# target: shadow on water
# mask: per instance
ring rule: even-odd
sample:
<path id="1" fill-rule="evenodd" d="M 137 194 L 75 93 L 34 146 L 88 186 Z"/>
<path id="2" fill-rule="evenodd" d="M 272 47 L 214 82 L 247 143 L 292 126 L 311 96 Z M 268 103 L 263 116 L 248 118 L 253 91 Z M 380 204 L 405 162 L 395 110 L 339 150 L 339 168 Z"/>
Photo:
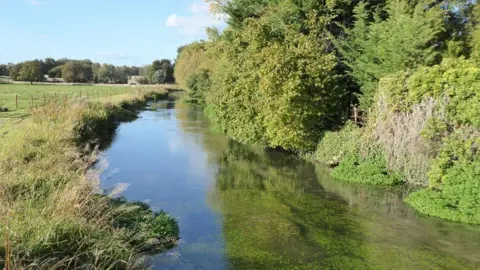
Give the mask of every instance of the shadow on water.
<path id="1" fill-rule="evenodd" d="M 228 148 L 219 160 L 219 168 L 216 180 L 216 190 L 213 195 L 224 218 L 223 231 L 226 243 L 226 250 L 231 268 L 240 269 L 313 269 L 339 267 L 347 268 L 353 264 L 362 264 L 362 235 L 346 203 L 324 191 L 322 187 L 315 179 L 315 167 L 311 164 L 282 153 L 261 150 L 236 143 L 231 141 Z"/>
<path id="2" fill-rule="evenodd" d="M 131 184 L 125 195 L 129 199 L 147 201 L 155 208 L 164 209 L 179 219 L 182 243 L 170 253 L 153 258 L 154 269 L 476 269 L 480 268 L 480 228 L 448 222 L 417 214 L 402 202 L 408 191 L 400 189 L 388 189 L 337 182 L 329 178 L 327 169 L 284 153 L 236 143 L 219 134 L 210 131 L 208 122 L 201 109 L 170 100 L 154 111 L 143 112 L 140 120 L 120 126 L 117 139 L 105 155 L 113 169 L 120 168 L 119 173 L 104 183 L 109 185 L 120 182 Z"/>

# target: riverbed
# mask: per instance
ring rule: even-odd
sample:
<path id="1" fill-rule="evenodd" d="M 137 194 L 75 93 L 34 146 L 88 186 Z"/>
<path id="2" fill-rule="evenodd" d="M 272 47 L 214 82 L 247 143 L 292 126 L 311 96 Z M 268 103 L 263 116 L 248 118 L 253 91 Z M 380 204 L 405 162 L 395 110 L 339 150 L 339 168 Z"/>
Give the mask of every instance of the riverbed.
<path id="1" fill-rule="evenodd" d="M 402 188 L 382 188 L 344 183 L 333 180 L 324 166 L 310 163 L 286 153 L 240 144 L 212 131 L 208 121 L 201 109 L 178 101 L 163 101 L 155 109 L 140 112 L 138 120 L 120 125 L 112 143 L 101 155 L 107 164 L 101 176 L 103 188 L 110 189 L 120 185 L 126 187 L 122 194 L 128 199 L 146 202 L 155 210 L 164 209 L 179 221 L 181 240 L 175 248 L 152 257 L 150 261 L 153 269 L 480 269 L 480 227 L 450 222 L 416 213 L 402 201 L 409 192 Z"/>

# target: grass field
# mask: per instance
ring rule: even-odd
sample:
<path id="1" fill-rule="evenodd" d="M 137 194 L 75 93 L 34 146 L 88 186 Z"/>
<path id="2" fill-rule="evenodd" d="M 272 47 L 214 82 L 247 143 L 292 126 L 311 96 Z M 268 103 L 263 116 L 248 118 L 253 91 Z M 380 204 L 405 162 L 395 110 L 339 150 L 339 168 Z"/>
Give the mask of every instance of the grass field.
<path id="1" fill-rule="evenodd" d="M 28 115 L 28 110 L 32 105 L 32 99 L 35 107 L 44 105 L 46 103 L 52 100 L 67 100 L 82 97 L 82 98 L 107 100 L 120 98 L 118 96 L 124 95 L 139 90 L 135 88 L 123 86 L 92 86 L 84 85 L 80 86 L 62 85 L 48 85 L 36 84 L 32 85 L 24 84 L 0 84 L 0 107 L 8 109 L 8 112 L 0 112 L 0 118 L 20 118 Z M 18 98 L 18 110 L 17 107 L 17 96 Z"/>

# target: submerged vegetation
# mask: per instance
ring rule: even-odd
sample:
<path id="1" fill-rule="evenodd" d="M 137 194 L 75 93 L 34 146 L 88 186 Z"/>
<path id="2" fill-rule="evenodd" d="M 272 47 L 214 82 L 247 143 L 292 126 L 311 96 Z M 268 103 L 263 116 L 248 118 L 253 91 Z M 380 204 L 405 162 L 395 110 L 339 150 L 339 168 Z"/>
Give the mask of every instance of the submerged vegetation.
<path id="1" fill-rule="evenodd" d="M 390 268 L 401 269 L 474 269 L 478 267 L 478 260 L 464 260 L 458 250 L 465 243 L 460 236 L 465 231 L 461 229 L 449 237 L 448 245 L 435 243 L 445 241 L 445 233 L 444 228 L 439 232 L 435 225 L 422 222 L 403 205 L 400 193 L 378 188 L 331 181 L 323 167 L 302 160 L 294 156 L 237 143 L 230 141 L 227 146 L 212 145 L 212 139 L 205 139 L 205 146 L 215 153 L 219 168 L 216 178 L 216 189 L 211 193 L 212 202 L 223 216 L 223 233 L 226 251 L 231 267 L 237 269 L 382 269 Z M 465 228 L 471 228 L 466 225 L 452 224 Z M 401 234 L 396 231 L 410 228 Z M 472 240 L 472 249 L 476 242 Z"/>
<path id="2" fill-rule="evenodd" d="M 241 142 L 261 144 L 267 147 L 299 152 L 309 152 L 308 156 L 314 160 L 336 165 L 331 174 L 339 180 L 380 185 L 408 184 L 422 188 L 406 199 L 409 204 L 423 213 L 455 221 L 480 224 L 480 173 L 479 168 L 480 120 L 480 76 L 478 72 L 480 5 L 475 1 L 389 0 L 367 1 L 286 1 L 212 0 L 213 10 L 227 15 L 228 27 L 221 33 L 214 29 L 208 29 L 209 40 L 190 44 L 180 48 L 175 67 L 175 76 L 182 86 L 189 90 L 190 101 L 204 106 L 216 129 Z M 347 121 L 351 104 L 369 112 L 361 128 Z"/>
<path id="3" fill-rule="evenodd" d="M 29 118 L 18 124 L 3 126 L 0 144 L 0 245 L 0 268 L 13 269 L 76 269 L 80 268 L 93 269 L 127 269 L 143 268 L 141 254 L 146 251 L 163 250 L 176 243 L 179 233 L 178 225 L 174 219 L 163 212 L 154 213 L 148 206 L 140 203 L 131 203 L 116 197 L 117 192 L 113 191 L 104 196 L 99 188 L 98 173 L 89 168 L 96 160 L 97 148 L 105 146 L 115 129 L 117 122 L 130 119 L 135 116 L 133 109 L 151 95 L 166 96 L 165 91 L 150 93 L 142 92 L 124 97 L 124 101 L 113 103 L 102 103 L 78 99 L 67 102 L 55 102 L 42 107 L 31 109 Z"/>

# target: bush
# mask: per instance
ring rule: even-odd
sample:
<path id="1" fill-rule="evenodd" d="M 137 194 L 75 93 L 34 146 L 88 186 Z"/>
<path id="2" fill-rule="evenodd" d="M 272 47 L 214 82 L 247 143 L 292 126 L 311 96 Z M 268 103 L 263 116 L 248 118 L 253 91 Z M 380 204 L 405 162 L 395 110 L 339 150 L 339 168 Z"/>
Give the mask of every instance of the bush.
<path id="1" fill-rule="evenodd" d="M 385 152 L 377 143 L 371 135 L 371 130 L 364 128 L 360 128 L 351 122 L 347 122 L 344 128 L 337 132 L 327 132 L 318 145 L 313 158 L 317 161 L 327 164 L 339 166 L 332 170 L 332 176 L 336 179 L 344 181 L 380 185 L 393 185 L 399 183 L 402 179 L 400 174 L 389 169 L 387 165 Z"/>
<path id="2" fill-rule="evenodd" d="M 243 31 L 230 33 L 228 46 L 225 50 L 229 63 L 226 74 L 221 81 L 221 86 L 215 87 L 212 94 L 214 99 L 207 98 L 209 113 L 214 115 L 213 123 L 235 140 L 247 143 L 259 143 L 274 148 L 278 147 L 289 150 L 299 150 L 312 149 L 320 137 L 322 131 L 334 125 L 342 114 L 345 103 L 345 91 L 340 77 L 337 73 L 338 63 L 334 54 L 327 51 L 326 47 L 328 42 L 324 39 L 319 38 L 322 28 L 322 23 L 315 24 L 317 18 L 312 17 L 306 34 L 291 28 L 286 28 L 279 38 L 277 25 L 271 23 L 269 16 L 256 19 L 246 20 Z"/>
<path id="3" fill-rule="evenodd" d="M 478 155 L 480 142 L 480 69 L 473 61 L 462 59 L 446 59 L 439 65 L 431 67 L 424 67 L 415 72 L 404 72 L 381 79 L 380 90 L 386 96 L 392 111 L 409 112 L 426 98 L 435 100 L 436 105 L 428 120 L 419 133 L 434 146 L 433 158 L 429 173 L 429 188 L 410 195 L 407 202 L 423 213 L 456 221 L 472 223 L 480 223 L 479 215 L 480 211 L 480 176 Z"/>
<path id="4" fill-rule="evenodd" d="M 443 145 L 437 158 L 433 161 L 430 173 L 430 188 L 411 194 L 407 200 L 407 202 L 422 213 L 456 221 L 468 223 L 480 224 L 480 133 L 477 131 L 461 129 L 455 132 L 444 139 Z"/>
<path id="5" fill-rule="evenodd" d="M 204 105 L 206 101 L 205 100 L 205 95 L 207 91 L 211 88 L 211 84 L 210 75 L 208 71 L 203 69 L 196 73 L 189 76 L 187 82 L 187 86 L 189 90 L 188 95 L 188 101 L 194 103 Z"/>
<path id="6" fill-rule="evenodd" d="M 329 131 L 325 133 L 323 137 L 318 144 L 315 152 L 313 157 L 315 160 L 325 164 L 338 164 L 344 157 L 356 152 L 359 148 L 360 140 L 357 139 L 361 137 L 364 131 L 352 122 L 348 121 L 345 125 L 341 130 L 335 132 Z"/>

